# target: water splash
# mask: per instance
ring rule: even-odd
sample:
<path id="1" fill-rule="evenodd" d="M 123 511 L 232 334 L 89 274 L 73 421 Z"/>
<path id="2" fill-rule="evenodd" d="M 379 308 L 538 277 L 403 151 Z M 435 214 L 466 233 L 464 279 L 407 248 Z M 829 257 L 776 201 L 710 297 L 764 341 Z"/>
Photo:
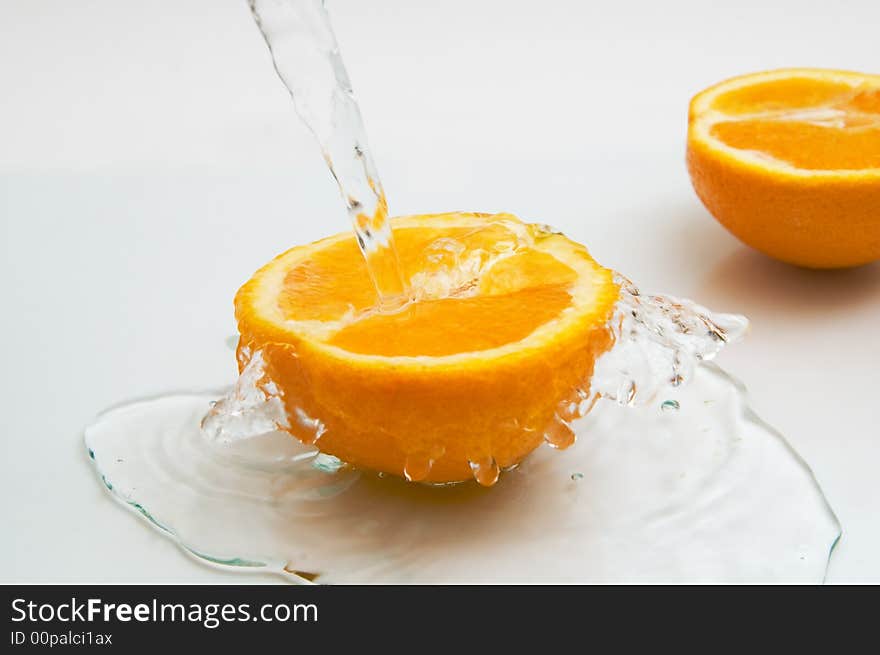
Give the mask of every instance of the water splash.
<path id="1" fill-rule="evenodd" d="M 267 376 L 262 352 L 258 351 L 254 353 L 245 352 L 249 360 L 231 390 L 219 400 L 213 403 L 211 408 L 201 422 L 202 433 L 207 439 L 219 443 L 231 443 L 280 429 L 285 430 L 291 426 L 277 387 Z"/>
<path id="2" fill-rule="evenodd" d="M 425 248 L 409 282 L 410 291 L 414 301 L 452 297 L 463 297 L 476 294 L 482 274 L 497 263 L 534 245 L 536 240 L 542 238 L 543 234 L 532 225 L 524 224 L 514 217 L 507 214 L 495 214 L 487 224 L 475 228 L 461 238 L 442 237 L 433 241 Z"/>
<path id="3" fill-rule="evenodd" d="M 625 405 L 652 403 L 661 389 L 678 386 L 690 380 L 699 362 L 710 361 L 728 344 L 743 339 L 749 328 L 749 321 L 742 315 L 713 312 L 693 301 L 668 295 L 643 295 L 632 282 L 619 273 L 614 278 L 620 289 L 620 296 L 610 324 L 615 345 L 597 360 L 591 383 L 591 394 Z"/>

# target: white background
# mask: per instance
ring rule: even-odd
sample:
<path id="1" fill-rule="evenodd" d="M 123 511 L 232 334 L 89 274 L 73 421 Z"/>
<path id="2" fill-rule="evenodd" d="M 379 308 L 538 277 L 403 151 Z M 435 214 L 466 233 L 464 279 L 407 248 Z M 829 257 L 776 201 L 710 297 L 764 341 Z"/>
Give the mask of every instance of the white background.
<path id="1" fill-rule="evenodd" d="M 254 581 L 197 564 L 112 502 L 95 481 L 84 456 L 79 430 L 99 409 L 124 399 L 164 390 L 229 382 L 236 368 L 223 340 L 235 331 L 230 302 L 235 289 L 262 263 L 284 248 L 348 228 L 337 193 L 309 134 L 297 121 L 243 0 L 86 1 L 2 0 L 0 8 L 0 334 L 3 346 L 0 483 L 0 581 Z M 635 279 L 643 288 L 690 296 L 715 309 L 746 313 L 754 322 L 751 337 L 722 355 L 720 362 L 748 384 L 757 411 L 785 434 L 813 468 L 846 531 L 829 571 L 830 582 L 880 582 L 880 434 L 876 384 L 880 352 L 880 265 L 824 274 L 790 268 L 748 251 L 713 221 L 691 191 L 683 160 L 687 101 L 702 88 L 734 74 L 785 66 L 821 66 L 880 72 L 880 2 L 791 1 L 621 1 L 327 0 L 394 213 L 453 210 L 510 211 L 528 219 L 551 223 L 588 245 L 598 259 Z"/>

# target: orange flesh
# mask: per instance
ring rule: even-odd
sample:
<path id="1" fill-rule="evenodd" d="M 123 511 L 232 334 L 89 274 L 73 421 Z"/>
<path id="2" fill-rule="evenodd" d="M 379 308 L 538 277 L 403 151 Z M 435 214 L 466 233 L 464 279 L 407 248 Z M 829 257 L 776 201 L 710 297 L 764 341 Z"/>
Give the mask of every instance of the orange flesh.
<path id="1" fill-rule="evenodd" d="M 732 121 L 720 121 L 712 126 L 711 135 L 727 145 L 738 149 L 760 152 L 798 168 L 808 170 L 857 170 L 880 167 L 880 89 L 863 87 L 855 89 L 843 83 L 802 78 L 783 80 L 756 84 L 720 95 L 713 103 L 713 108 L 727 115 L 743 117 Z"/>
<path id="2" fill-rule="evenodd" d="M 880 127 L 860 129 L 840 129 L 789 121 L 750 120 L 741 122 L 719 123 L 712 128 L 711 135 L 735 149 L 759 151 L 801 169 L 814 170 L 859 170 L 867 168 L 880 168 Z"/>
<path id="3" fill-rule="evenodd" d="M 350 311 L 362 311 L 375 305 L 376 293 L 368 274 L 367 269 L 354 236 L 315 253 L 306 261 L 291 269 L 286 275 L 284 289 L 279 299 L 279 306 L 288 318 L 296 320 L 311 320 L 330 321 L 337 320 Z M 444 234 L 439 229 L 394 229 L 394 235 L 401 267 L 407 276 L 413 271 L 415 260 L 429 244 Z M 462 228 L 457 232 L 466 233 L 468 229 Z"/>
<path id="4" fill-rule="evenodd" d="M 340 331 L 330 340 L 331 344 L 355 353 L 388 356 L 442 356 L 465 352 L 474 352 L 502 346 L 523 339 L 541 325 L 555 318 L 570 303 L 571 297 L 563 287 L 554 285 L 527 289 L 503 295 L 431 300 L 412 304 L 403 311 L 395 314 L 378 314 L 352 324 Z"/>
<path id="5" fill-rule="evenodd" d="M 348 315 L 355 319 L 329 339 L 328 343 L 354 353 L 387 356 L 440 356 L 491 349 L 523 339 L 540 326 L 556 318 L 572 301 L 567 289 L 576 279 L 575 271 L 544 252 L 527 250 L 498 259 L 494 265 L 483 272 L 478 288 L 464 289 L 460 295 L 417 301 L 398 313 L 356 315 L 375 306 L 376 297 L 354 238 L 324 248 L 288 271 L 278 302 L 286 318 L 294 320 L 338 320 Z M 402 270 L 408 280 L 415 274 L 441 270 L 452 263 L 441 245 L 450 244 L 470 250 L 496 247 L 499 240 L 513 236 L 498 225 L 477 230 L 465 228 L 438 230 L 397 228 L 394 234 Z"/>
<path id="6" fill-rule="evenodd" d="M 851 95 L 853 90 L 851 86 L 842 82 L 836 82 L 803 77 L 789 77 L 791 78 L 756 83 L 720 94 L 713 102 L 712 108 L 729 115 L 747 114 L 826 105 Z"/>

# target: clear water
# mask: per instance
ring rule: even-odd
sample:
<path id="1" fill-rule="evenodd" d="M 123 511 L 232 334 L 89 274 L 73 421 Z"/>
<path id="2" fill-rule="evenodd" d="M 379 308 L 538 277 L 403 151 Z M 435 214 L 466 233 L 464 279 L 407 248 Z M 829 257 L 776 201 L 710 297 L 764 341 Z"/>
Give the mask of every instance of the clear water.
<path id="1" fill-rule="evenodd" d="M 249 0 L 251 11 L 269 49 L 278 75 L 292 97 L 297 112 L 319 141 L 326 163 L 338 184 L 379 299 L 379 306 L 388 309 L 398 308 L 408 300 L 395 249 L 385 195 L 368 143 L 361 115 L 323 0 Z"/>

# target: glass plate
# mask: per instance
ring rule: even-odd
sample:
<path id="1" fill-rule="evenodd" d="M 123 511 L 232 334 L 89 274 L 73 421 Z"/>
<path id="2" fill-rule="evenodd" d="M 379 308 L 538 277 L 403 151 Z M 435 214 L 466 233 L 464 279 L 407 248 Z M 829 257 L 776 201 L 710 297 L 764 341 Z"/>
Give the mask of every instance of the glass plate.
<path id="1" fill-rule="evenodd" d="M 656 403 L 632 408 L 601 399 L 591 414 L 573 424 L 579 441 L 565 452 L 542 447 L 488 490 L 472 482 L 434 488 L 352 469 L 279 431 L 224 445 L 206 439 L 198 428 L 201 418 L 224 390 L 178 393 L 139 400 L 107 410 L 84 432 L 88 453 L 101 480 L 116 498 L 197 557 L 216 565 L 276 572 L 290 580 L 333 583 L 821 583 L 841 528 L 809 469 L 779 433 L 758 418 L 748 405 L 742 385 L 714 364 L 701 363 L 689 384 L 667 390 Z"/>

